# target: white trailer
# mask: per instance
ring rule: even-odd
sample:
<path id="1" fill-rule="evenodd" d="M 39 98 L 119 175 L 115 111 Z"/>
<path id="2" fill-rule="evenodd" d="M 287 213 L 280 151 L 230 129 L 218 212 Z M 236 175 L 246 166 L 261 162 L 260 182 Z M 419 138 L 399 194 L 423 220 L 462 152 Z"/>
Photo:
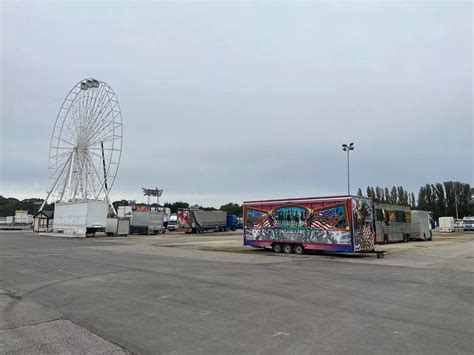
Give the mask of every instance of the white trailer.
<path id="1" fill-rule="evenodd" d="M 442 232 L 454 232 L 454 218 L 452 217 L 440 217 L 439 220 L 439 231 Z"/>
<path id="2" fill-rule="evenodd" d="M 54 217 L 55 215 L 53 231 L 56 233 L 63 233 L 64 235 L 78 237 L 84 237 L 89 234 L 93 234 L 99 230 L 105 230 L 108 208 L 108 202 L 104 200 L 85 200 L 87 201 L 68 202 L 55 204 Z"/>
<path id="3" fill-rule="evenodd" d="M 432 240 L 432 233 L 430 221 L 430 216 L 428 211 L 412 210 L 411 213 L 411 228 L 410 239 Z"/>

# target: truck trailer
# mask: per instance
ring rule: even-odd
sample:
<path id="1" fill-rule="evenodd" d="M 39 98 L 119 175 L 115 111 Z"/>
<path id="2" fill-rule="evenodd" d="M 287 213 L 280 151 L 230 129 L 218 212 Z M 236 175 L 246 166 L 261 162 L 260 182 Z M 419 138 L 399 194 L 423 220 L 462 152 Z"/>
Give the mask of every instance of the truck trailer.
<path id="1" fill-rule="evenodd" d="M 373 209 L 370 198 L 345 195 L 343 196 L 300 198 L 273 200 L 249 201 L 243 203 L 244 225 L 244 245 L 259 248 L 271 248 L 275 252 L 295 253 L 301 254 L 306 250 L 319 250 L 357 253 L 374 252 Z"/>
<path id="2" fill-rule="evenodd" d="M 202 233 L 206 231 L 224 231 L 228 230 L 227 221 L 227 213 L 223 211 L 207 211 L 196 209 L 182 209 L 178 211 L 177 220 L 178 218 L 178 228 L 183 230 L 187 233 Z"/>

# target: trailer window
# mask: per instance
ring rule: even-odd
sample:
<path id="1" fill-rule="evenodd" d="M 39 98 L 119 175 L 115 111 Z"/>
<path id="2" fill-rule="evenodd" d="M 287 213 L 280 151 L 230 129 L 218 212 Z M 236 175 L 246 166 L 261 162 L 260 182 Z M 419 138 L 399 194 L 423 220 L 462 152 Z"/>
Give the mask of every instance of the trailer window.
<path id="1" fill-rule="evenodd" d="M 400 211 L 400 218 L 401 222 L 406 222 L 405 217 L 405 213 L 404 211 Z"/>
<path id="2" fill-rule="evenodd" d="M 396 221 L 395 211 L 389 211 L 389 221 Z"/>
<path id="3" fill-rule="evenodd" d="M 383 220 L 383 214 L 381 209 L 376 209 L 376 220 L 379 221 Z"/>
<path id="4" fill-rule="evenodd" d="M 411 222 L 411 213 L 409 212 L 405 212 L 405 221 L 407 222 Z"/>

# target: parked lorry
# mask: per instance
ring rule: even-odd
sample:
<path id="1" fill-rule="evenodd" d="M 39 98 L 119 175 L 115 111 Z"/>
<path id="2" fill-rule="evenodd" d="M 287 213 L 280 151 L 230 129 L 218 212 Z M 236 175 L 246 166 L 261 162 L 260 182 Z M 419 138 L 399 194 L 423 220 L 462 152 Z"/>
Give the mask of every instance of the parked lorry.
<path id="1" fill-rule="evenodd" d="M 322 250 L 342 252 L 374 252 L 373 209 L 371 200 L 365 197 L 347 196 L 333 196 L 335 197 L 301 198 L 274 200 L 248 201 L 243 203 L 244 223 L 244 245 L 260 248 L 272 248 L 273 252 L 278 252 L 302 254 L 306 250 Z"/>
<path id="2" fill-rule="evenodd" d="M 227 223 L 227 213 L 223 211 L 207 211 L 196 209 L 190 208 L 188 209 L 182 209 L 178 211 L 178 228 L 183 229 L 187 233 L 202 233 L 206 231 L 224 231 L 228 230 Z"/>
<path id="3" fill-rule="evenodd" d="M 164 216 L 163 212 L 155 211 L 142 211 L 136 210 L 132 212 L 130 223 L 130 234 L 141 234 L 145 235 L 163 233 L 167 230 L 164 227 Z"/>
<path id="4" fill-rule="evenodd" d="M 452 217 L 440 217 L 439 220 L 439 231 L 442 232 L 454 232 L 454 218 Z"/>
<path id="5" fill-rule="evenodd" d="M 411 224 L 410 239 L 432 240 L 432 229 L 430 221 L 430 215 L 428 211 L 412 210 L 411 213 Z"/>
<path id="6" fill-rule="evenodd" d="M 406 206 L 379 203 L 375 203 L 374 206 L 376 243 L 405 242 L 409 241 L 411 230 L 411 217 L 410 208 Z"/>

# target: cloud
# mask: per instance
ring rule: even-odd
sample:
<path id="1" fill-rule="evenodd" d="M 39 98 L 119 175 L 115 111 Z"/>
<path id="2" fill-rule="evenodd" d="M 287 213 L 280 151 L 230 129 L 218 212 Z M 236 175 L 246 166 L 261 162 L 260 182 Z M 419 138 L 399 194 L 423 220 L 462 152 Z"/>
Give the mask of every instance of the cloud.
<path id="1" fill-rule="evenodd" d="M 68 4 L 64 3 L 32 4 L 10 2 L 3 4 L 2 24 L 1 135 L 1 194 L 43 196 L 49 184 L 47 166 L 49 142 L 57 111 L 70 88 L 84 77 L 94 77 L 110 84 L 120 100 L 124 126 L 124 146 L 121 165 L 112 194 L 113 198 L 140 198 L 141 186 L 165 188 L 164 200 L 184 199 L 203 204 L 219 204 L 247 199 L 344 193 L 346 189 L 346 161 L 340 145 L 354 140 L 357 149 L 351 154 L 352 190 L 369 185 L 402 185 L 415 192 L 424 183 L 455 179 L 472 183 L 472 3 L 433 3 L 413 4 L 377 3 L 335 5 L 328 3 L 274 4 L 174 4 L 160 3 L 138 4 Z"/>

